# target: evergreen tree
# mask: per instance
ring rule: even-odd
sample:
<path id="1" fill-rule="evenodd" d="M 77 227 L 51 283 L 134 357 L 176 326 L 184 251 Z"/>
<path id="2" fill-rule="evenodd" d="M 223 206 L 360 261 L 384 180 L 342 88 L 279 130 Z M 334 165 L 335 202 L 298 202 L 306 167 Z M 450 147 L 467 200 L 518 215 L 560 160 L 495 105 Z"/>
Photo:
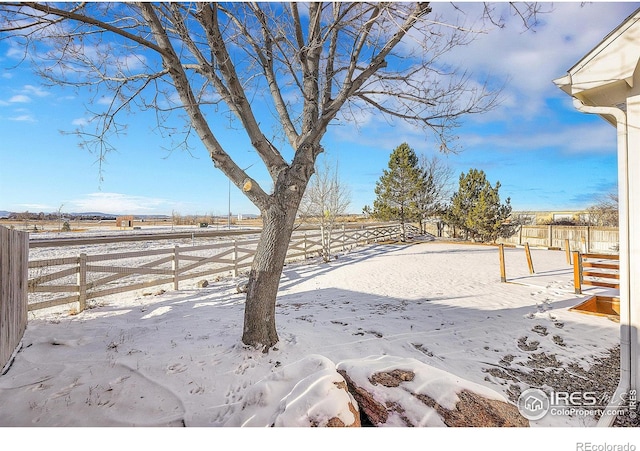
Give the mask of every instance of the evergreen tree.
<path id="1" fill-rule="evenodd" d="M 406 234 L 405 223 L 417 219 L 418 215 L 418 207 L 417 202 L 418 194 L 424 182 L 423 172 L 419 167 L 418 158 L 413 150 L 407 143 L 403 143 L 391 153 L 387 169 L 383 173 L 376 185 L 375 190 L 376 198 L 374 202 L 374 216 L 383 220 L 398 220 L 401 225 L 401 238 L 404 242 Z"/>
<path id="2" fill-rule="evenodd" d="M 465 232 L 465 239 L 471 238 L 483 241 L 494 241 L 501 236 L 508 236 L 513 229 L 504 224 L 512 212 L 509 197 L 503 205 L 500 201 L 499 192 L 500 185 L 497 181 L 494 188 L 486 178 L 484 171 L 472 169 L 467 174 L 462 173 L 459 180 L 459 190 L 453 195 L 451 204 L 445 215 L 445 220 L 452 226 L 462 228 Z"/>

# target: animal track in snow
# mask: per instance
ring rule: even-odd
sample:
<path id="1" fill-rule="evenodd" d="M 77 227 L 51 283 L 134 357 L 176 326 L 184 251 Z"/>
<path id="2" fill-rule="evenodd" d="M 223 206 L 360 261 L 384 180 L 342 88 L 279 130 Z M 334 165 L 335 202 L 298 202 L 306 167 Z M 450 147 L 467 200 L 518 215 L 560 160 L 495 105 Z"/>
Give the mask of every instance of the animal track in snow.
<path id="1" fill-rule="evenodd" d="M 181 373 L 187 370 L 188 368 L 187 366 L 179 363 L 174 363 L 176 364 L 169 365 L 167 368 L 167 374 L 174 374 Z"/>

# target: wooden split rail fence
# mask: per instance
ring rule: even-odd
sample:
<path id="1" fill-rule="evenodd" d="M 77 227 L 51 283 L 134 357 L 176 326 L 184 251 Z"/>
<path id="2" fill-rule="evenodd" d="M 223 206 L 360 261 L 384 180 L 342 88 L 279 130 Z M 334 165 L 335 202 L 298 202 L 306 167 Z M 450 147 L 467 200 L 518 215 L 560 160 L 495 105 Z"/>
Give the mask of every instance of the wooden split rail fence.
<path id="1" fill-rule="evenodd" d="M 193 246 L 175 246 L 171 248 L 90 255 L 83 253 L 76 256 L 29 261 L 28 265 L 30 273 L 28 283 L 29 300 L 28 307 L 29 311 L 76 303 L 80 312 L 85 309 L 89 300 L 110 295 L 164 285 L 170 285 L 178 291 L 180 282 L 220 274 L 231 273 L 237 277 L 242 269 L 250 267 L 259 239 L 253 239 L 226 241 L 213 244 Z M 341 229 L 334 232 L 331 241 L 331 252 L 342 251 L 360 245 L 397 239 L 401 232 L 399 225 L 354 229 Z M 322 238 L 318 232 L 310 233 L 293 234 L 288 250 L 287 260 L 291 261 L 320 255 L 322 251 Z"/>

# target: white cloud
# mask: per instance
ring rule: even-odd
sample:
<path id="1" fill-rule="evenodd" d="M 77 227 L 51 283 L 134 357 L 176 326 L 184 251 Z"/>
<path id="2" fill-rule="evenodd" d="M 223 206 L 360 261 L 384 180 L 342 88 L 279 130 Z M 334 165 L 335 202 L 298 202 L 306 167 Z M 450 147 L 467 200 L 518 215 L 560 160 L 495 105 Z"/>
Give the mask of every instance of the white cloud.
<path id="1" fill-rule="evenodd" d="M 72 121 L 72 125 L 80 126 L 84 126 L 88 124 L 88 123 L 87 119 L 83 118 L 78 118 L 73 120 Z"/>
<path id="2" fill-rule="evenodd" d="M 57 209 L 49 205 L 43 204 L 36 204 L 26 203 L 24 204 L 19 204 L 19 206 L 23 208 L 27 211 L 36 212 L 41 212 L 39 211 L 47 212 L 56 210 Z"/>
<path id="3" fill-rule="evenodd" d="M 9 100 L 10 103 L 29 103 L 31 102 L 31 98 L 29 96 L 21 94 L 19 94 L 11 97 Z"/>
<path id="4" fill-rule="evenodd" d="M 16 43 L 12 43 L 9 40 L 10 44 L 10 45 L 5 55 L 6 57 L 18 59 L 24 58 L 25 54 L 24 50 L 22 48 L 18 47 Z"/>
<path id="5" fill-rule="evenodd" d="M 507 18 L 507 26 L 478 36 L 471 44 L 459 47 L 446 56 L 449 62 L 461 66 L 475 74 L 487 74 L 509 82 L 504 93 L 507 100 L 502 107 L 511 112 L 525 117 L 540 113 L 546 106 L 544 102 L 545 97 L 561 97 L 565 95 L 551 82 L 560 77 L 589 50 L 594 47 L 631 12 L 636 8 L 638 4 L 602 2 L 582 5 L 576 2 L 553 3 L 553 11 L 539 16 L 541 23 L 532 31 L 525 31 L 519 18 L 509 14 L 507 10 L 503 11 L 503 17 Z M 463 10 L 478 6 L 472 3 L 462 5 Z M 450 8 L 447 4 L 436 4 L 440 10 Z M 552 4 L 542 4 L 546 9 Z"/>
<path id="6" fill-rule="evenodd" d="M 543 149 L 553 149 L 564 155 L 591 154 L 607 154 L 616 152 L 615 129 L 602 120 L 602 124 L 574 124 L 569 127 L 557 129 L 551 129 L 545 132 L 538 132 L 532 135 L 525 130 L 504 134 L 467 134 L 459 137 L 465 144 L 465 148 L 471 150 L 479 148 L 519 152 L 528 152 Z"/>
<path id="7" fill-rule="evenodd" d="M 524 29 L 521 20 L 510 13 L 508 4 L 497 3 L 495 12 L 505 18 L 507 27 L 477 34 L 471 42 L 442 55 L 439 64 L 451 64 L 469 72 L 478 80 L 489 76 L 493 84 L 504 84 L 500 105 L 488 113 L 467 116 L 465 120 L 477 125 L 505 124 L 500 129 L 516 129 L 496 137 L 489 132 L 480 136 L 464 135 L 464 127 L 453 131 L 460 136 L 459 145 L 464 149 L 491 144 L 504 148 L 529 149 L 546 146 L 557 148 L 566 153 L 608 152 L 611 147 L 611 134 L 606 124 L 592 128 L 584 125 L 577 130 L 572 124 L 552 130 L 546 124 L 544 132 L 540 133 L 539 120 L 551 114 L 550 100 L 565 99 L 566 95 L 554 85 L 553 80 L 561 76 L 590 49 L 596 45 L 630 13 L 636 8 L 637 4 L 611 3 L 595 3 L 582 6 L 578 3 L 554 3 L 553 11 L 539 16 L 541 22 L 533 31 Z M 394 148 L 404 139 L 418 150 L 422 147 L 428 150 L 434 146 L 433 139 L 424 135 L 421 130 L 400 121 L 393 121 L 395 132 L 391 134 L 378 132 L 389 129 L 380 114 L 372 117 L 363 117 L 358 126 L 367 132 L 355 135 L 352 124 L 346 127 L 333 127 L 331 131 L 333 136 L 344 142 L 355 141 L 377 147 Z M 478 2 L 463 3 L 456 5 L 464 14 L 447 3 L 432 3 L 435 12 L 426 18 L 433 20 L 440 14 L 445 23 L 457 23 L 475 30 L 490 29 L 475 18 L 481 17 L 483 5 Z M 410 52 L 415 42 L 409 41 L 403 51 Z M 554 122 L 563 113 L 554 109 Z M 548 10 L 552 4 L 541 4 Z M 478 82 L 472 79 L 470 86 Z M 575 111 L 569 105 L 567 111 Z"/>
<path id="8" fill-rule="evenodd" d="M 171 211 L 171 206 L 169 201 L 165 199 L 131 195 L 119 193 L 111 193 L 102 192 L 87 194 L 82 198 L 69 201 L 69 210 L 76 210 L 79 212 L 99 212 L 113 214 L 145 214 L 166 213 L 166 211 Z"/>
<path id="9" fill-rule="evenodd" d="M 18 116 L 12 117 L 8 119 L 12 121 L 23 122 L 37 122 L 35 118 L 30 114 L 23 114 Z"/>
<path id="10" fill-rule="evenodd" d="M 23 92 L 40 97 L 45 97 L 51 94 L 47 91 L 35 86 L 31 85 L 25 85 L 23 88 Z"/>
<path id="11" fill-rule="evenodd" d="M 114 101 L 112 97 L 102 96 L 95 102 L 99 105 L 111 105 Z"/>

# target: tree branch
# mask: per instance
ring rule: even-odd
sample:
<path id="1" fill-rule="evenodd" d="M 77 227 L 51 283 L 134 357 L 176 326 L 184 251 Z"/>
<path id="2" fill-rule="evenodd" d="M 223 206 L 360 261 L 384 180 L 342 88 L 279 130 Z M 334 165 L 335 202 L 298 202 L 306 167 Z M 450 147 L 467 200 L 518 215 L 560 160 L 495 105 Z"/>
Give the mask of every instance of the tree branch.
<path id="1" fill-rule="evenodd" d="M 162 50 L 161 54 L 171 76 L 174 81 L 176 89 L 198 135 L 209 152 L 214 164 L 226 174 L 238 188 L 243 189 L 246 180 L 250 180 L 247 174 L 229 157 L 215 137 L 201 111 L 190 87 L 189 81 L 167 34 L 150 4 L 140 2 L 139 7 L 145 19 L 150 26 L 157 44 Z M 254 204 L 260 208 L 266 208 L 269 196 L 260 188 L 259 184 L 252 180 L 251 189 L 244 192 Z"/>

